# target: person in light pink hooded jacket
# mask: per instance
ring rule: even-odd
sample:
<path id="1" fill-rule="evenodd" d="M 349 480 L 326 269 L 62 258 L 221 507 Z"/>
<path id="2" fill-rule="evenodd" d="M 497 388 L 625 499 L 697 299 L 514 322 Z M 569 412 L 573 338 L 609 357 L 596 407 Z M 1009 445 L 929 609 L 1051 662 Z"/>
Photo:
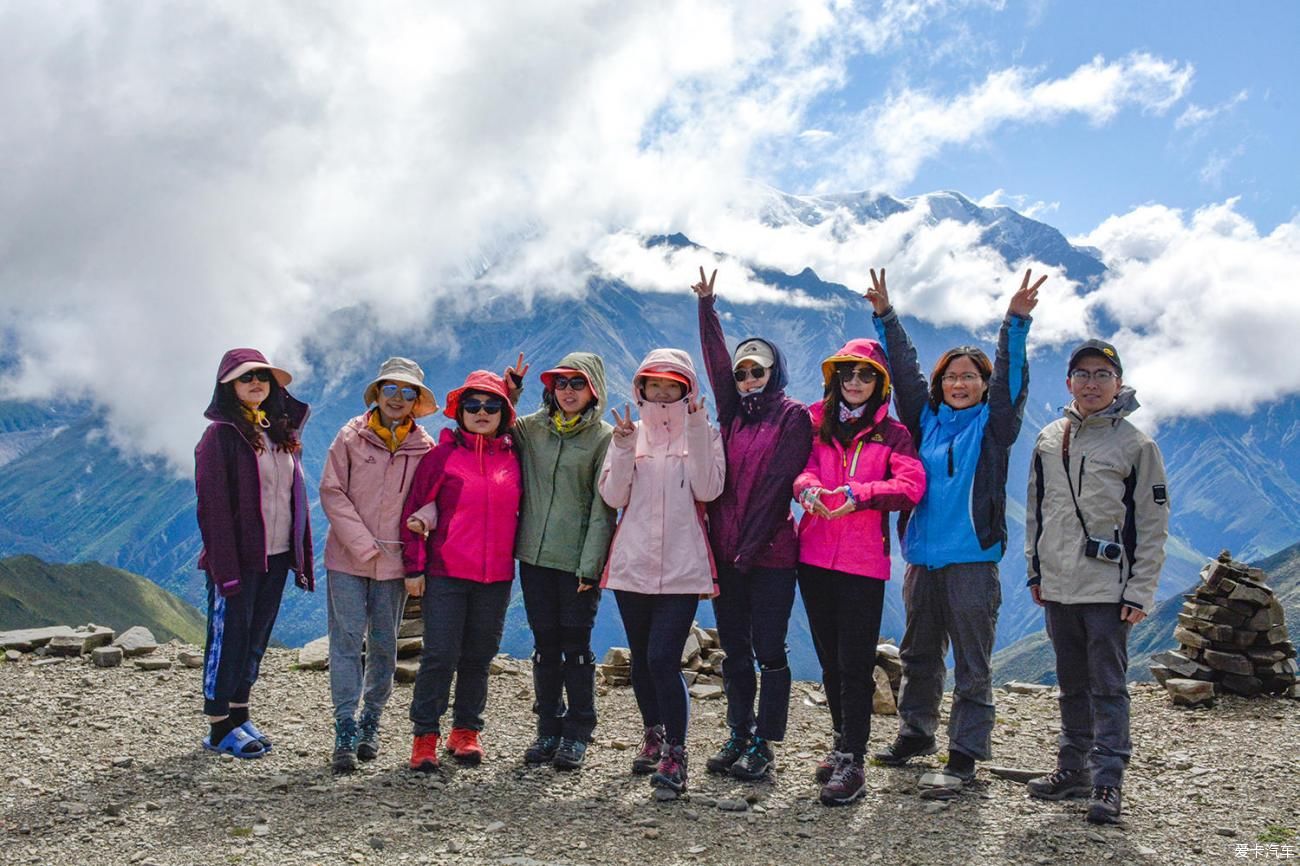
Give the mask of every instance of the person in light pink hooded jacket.
<path id="1" fill-rule="evenodd" d="M 633 763 L 634 773 L 653 773 L 651 785 L 678 794 L 686 788 L 685 745 L 689 700 L 679 667 L 682 649 L 690 632 L 699 598 L 715 594 L 716 577 L 705 528 L 703 506 L 723 492 L 726 461 L 719 431 L 709 426 L 700 397 L 697 377 L 688 353 L 678 349 L 655 349 L 645 357 L 634 376 L 634 389 L 641 420 L 633 423 L 629 406 L 622 417 L 615 410 L 615 430 L 597 486 L 606 504 L 623 511 L 609 554 L 602 586 L 613 588 L 631 649 L 631 679 L 646 730 L 642 746 Z"/>

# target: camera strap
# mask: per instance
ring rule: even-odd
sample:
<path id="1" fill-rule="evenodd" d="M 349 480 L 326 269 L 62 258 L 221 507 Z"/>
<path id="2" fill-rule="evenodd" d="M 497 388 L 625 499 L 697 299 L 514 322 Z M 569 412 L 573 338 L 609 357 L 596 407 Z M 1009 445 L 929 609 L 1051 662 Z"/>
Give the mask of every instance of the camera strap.
<path id="1" fill-rule="evenodd" d="M 1065 473 L 1076 515 L 1080 524 L 1086 539 L 1091 537 L 1077 499 L 1076 493 L 1073 486 L 1070 469 L 1069 447 L 1071 431 L 1071 423 L 1068 417 L 1065 422 L 1062 447 L 1062 456 Z"/>

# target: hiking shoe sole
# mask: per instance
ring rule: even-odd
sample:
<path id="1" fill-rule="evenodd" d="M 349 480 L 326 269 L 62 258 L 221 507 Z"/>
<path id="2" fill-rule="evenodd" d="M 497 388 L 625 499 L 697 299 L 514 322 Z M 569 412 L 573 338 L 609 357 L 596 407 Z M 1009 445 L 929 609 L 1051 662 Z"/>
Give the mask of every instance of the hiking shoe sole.
<path id="1" fill-rule="evenodd" d="M 865 795 L 866 788 L 865 784 L 853 793 L 847 796 L 839 797 L 833 797 L 822 793 L 819 798 L 821 803 L 826 806 L 831 807 L 849 805 L 860 799 Z"/>
<path id="2" fill-rule="evenodd" d="M 912 752 L 903 758 L 888 752 L 879 752 L 873 755 L 873 759 L 882 765 L 892 767 L 898 767 L 906 765 L 911 759 L 937 754 L 939 750 L 937 741 L 932 740 L 929 745 L 918 751 Z"/>

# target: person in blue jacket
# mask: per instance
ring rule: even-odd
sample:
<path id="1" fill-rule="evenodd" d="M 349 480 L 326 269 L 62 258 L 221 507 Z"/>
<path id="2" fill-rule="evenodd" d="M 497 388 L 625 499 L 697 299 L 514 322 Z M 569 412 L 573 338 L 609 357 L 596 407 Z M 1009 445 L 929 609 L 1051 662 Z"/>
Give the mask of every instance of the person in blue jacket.
<path id="1" fill-rule="evenodd" d="M 978 347 L 962 346 L 946 351 L 938 361 L 927 384 L 915 350 L 889 301 L 884 270 L 871 270 L 873 286 L 866 294 L 874 309 L 873 322 L 893 370 L 896 413 L 915 438 L 927 476 L 927 491 L 903 529 L 905 630 L 900 650 L 903 674 L 899 705 L 900 728 L 896 741 L 874 756 L 888 766 L 902 765 L 911 758 L 937 752 L 935 736 L 946 675 L 945 660 L 950 640 L 954 651 L 955 687 L 948 728 L 949 757 L 945 772 L 921 783 L 957 789 L 974 778 L 976 761 L 991 758 L 991 734 L 995 718 L 990 663 L 1001 594 L 998 565 L 1006 549 L 1005 493 L 1009 452 L 1020 430 L 1029 381 L 1026 346 L 1030 320 L 1044 276 L 1032 283 L 1028 270 L 1001 326 L 995 363 Z"/>

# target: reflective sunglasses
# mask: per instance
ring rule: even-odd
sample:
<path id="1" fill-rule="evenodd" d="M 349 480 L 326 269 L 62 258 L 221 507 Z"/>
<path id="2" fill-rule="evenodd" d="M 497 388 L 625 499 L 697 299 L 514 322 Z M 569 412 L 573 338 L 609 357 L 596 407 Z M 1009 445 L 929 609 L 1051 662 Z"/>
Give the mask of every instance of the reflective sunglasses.
<path id="1" fill-rule="evenodd" d="M 245 373 L 238 377 L 237 381 L 244 384 L 248 384 L 256 380 L 260 382 L 266 383 L 270 381 L 272 377 L 270 370 L 263 368 Z"/>
<path id="2" fill-rule="evenodd" d="M 384 399 L 391 399 L 396 396 L 400 396 L 403 401 L 412 402 L 418 398 L 419 394 L 417 389 L 407 386 L 401 386 L 390 383 L 386 383 L 380 387 L 379 391 Z"/>
<path id="3" fill-rule="evenodd" d="M 743 383 L 747 378 L 751 378 L 755 380 L 760 380 L 764 378 L 768 375 L 768 369 L 759 365 L 745 369 L 736 369 L 733 373 L 734 378 L 737 383 Z"/>
<path id="4" fill-rule="evenodd" d="M 588 381 L 584 376 L 578 375 L 568 377 L 557 375 L 552 377 L 552 383 L 553 389 L 557 391 L 561 390 L 570 389 L 576 391 L 582 391 L 587 389 L 588 385 Z"/>
<path id="5" fill-rule="evenodd" d="M 462 402 L 461 406 L 467 414 L 476 414 L 480 412 L 485 412 L 490 415 L 500 414 L 504 407 L 504 403 L 501 399 L 495 398 L 485 400 L 471 399 Z"/>
<path id="6" fill-rule="evenodd" d="M 868 367 L 860 368 L 837 367 L 836 372 L 842 382 L 858 381 L 864 384 L 869 384 L 875 381 L 878 377 L 877 372 L 873 369 Z"/>

